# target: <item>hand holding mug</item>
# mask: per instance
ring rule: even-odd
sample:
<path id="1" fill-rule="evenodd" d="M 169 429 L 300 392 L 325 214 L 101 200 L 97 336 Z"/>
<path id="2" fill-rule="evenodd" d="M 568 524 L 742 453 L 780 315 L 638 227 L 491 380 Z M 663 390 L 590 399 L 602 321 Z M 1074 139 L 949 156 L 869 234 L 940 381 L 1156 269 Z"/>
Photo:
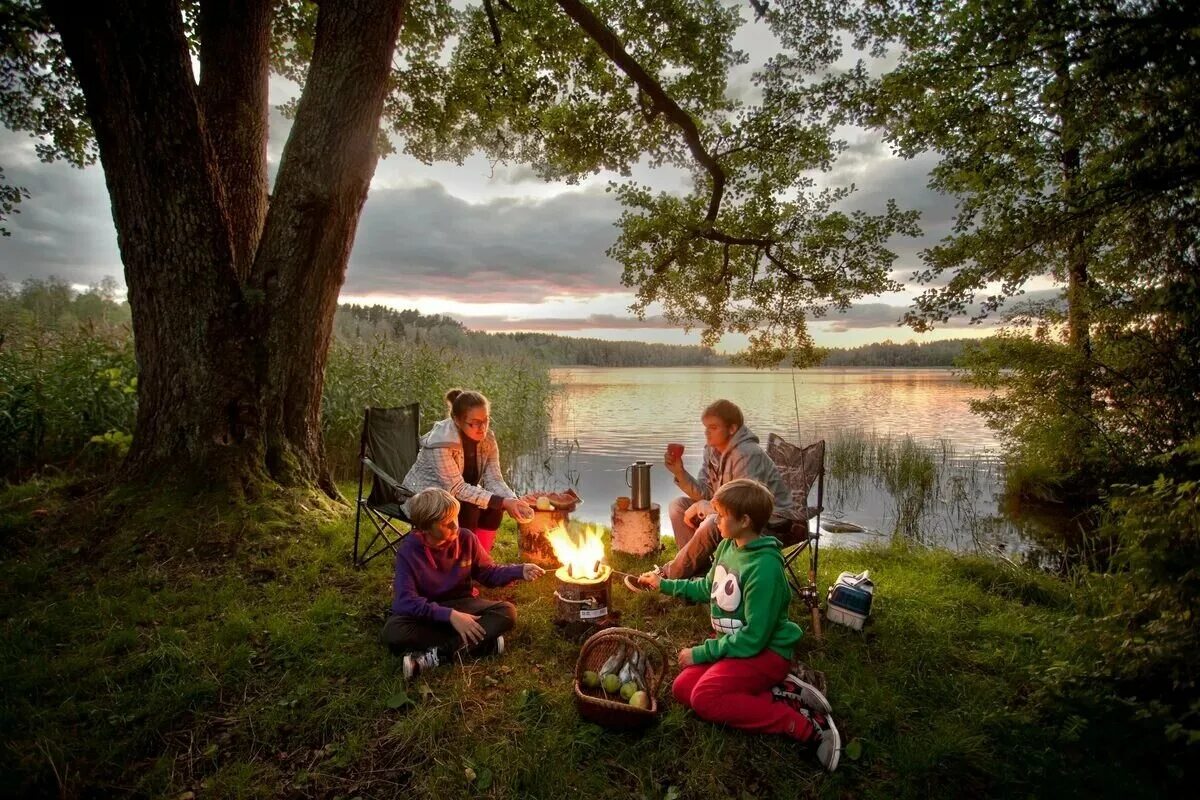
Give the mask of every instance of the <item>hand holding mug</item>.
<path id="1" fill-rule="evenodd" d="M 669 443 L 664 454 L 664 464 L 668 470 L 675 474 L 682 470 L 682 455 L 684 451 L 684 445 L 677 443 Z"/>

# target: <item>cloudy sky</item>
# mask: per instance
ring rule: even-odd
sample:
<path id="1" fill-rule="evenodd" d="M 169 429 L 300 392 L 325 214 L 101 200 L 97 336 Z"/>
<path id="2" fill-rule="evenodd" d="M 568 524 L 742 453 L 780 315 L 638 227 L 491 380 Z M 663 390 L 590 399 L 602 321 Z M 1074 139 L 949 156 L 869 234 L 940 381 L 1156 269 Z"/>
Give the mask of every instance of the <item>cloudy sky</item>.
<path id="1" fill-rule="evenodd" d="M 616 237 L 617 202 L 603 190 L 614 175 L 600 174 L 573 186 L 542 182 L 520 165 L 493 165 L 478 156 L 461 165 L 424 165 L 405 155 L 394 155 L 380 162 L 360 223 L 342 294 L 342 301 L 376 303 L 454 316 L 473 329 L 496 331 L 537 330 L 572 335 L 698 344 L 699 332 L 671 328 L 655 313 L 639 321 L 628 312 L 633 294 L 620 283 L 620 267 L 603 254 Z M 38 162 L 29 136 L 0 130 L 0 163 L 9 183 L 26 187 L 32 195 L 6 224 L 13 235 L 0 241 L 0 273 L 13 282 L 52 274 L 83 287 L 108 276 L 124 281 L 103 175 L 99 166 L 86 170 Z M 925 189 L 931 159 L 897 160 L 872 133 L 850 129 L 843 134 L 851 146 L 832 173 L 818 177 L 823 184 L 856 184 L 853 206 L 877 211 L 889 197 L 922 212 L 923 239 L 895 241 L 897 279 L 907 281 L 919 264 L 918 251 L 946 234 L 955 208 L 952 200 Z M 848 311 L 813 323 L 814 339 L 826 346 L 851 346 L 874 341 L 919 338 L 896 323 L 917 289 L 911 286 L 899 294 L 870 298 Z M 761 26 L 748 25 L 737 43 L 758 63 L 771 45 Z M 635 176 L 660 188 L 685 190 L 684 175 L 673 171 L 646 172 Z M 287 122 L 274 113 L 268 156 L 275 167 L 287 133 Z M 990 329 L 962 321 L 922 338 L 981 335 Z M 272 101 L 283 102 L 293 88 L 279 80 L 272 83 Z M 723 349 L 739 349 L 745 341 L 731 336 L 722 342 Z M 746 83 L 741 74 L 731 84 Z"/>

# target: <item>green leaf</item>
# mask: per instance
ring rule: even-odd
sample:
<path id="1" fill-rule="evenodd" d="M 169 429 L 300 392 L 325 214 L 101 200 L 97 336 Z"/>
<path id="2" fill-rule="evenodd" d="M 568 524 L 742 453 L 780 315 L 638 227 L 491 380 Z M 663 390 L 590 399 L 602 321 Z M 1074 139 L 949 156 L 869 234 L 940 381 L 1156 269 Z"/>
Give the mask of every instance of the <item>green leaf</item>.
<path id="1" fill-rule="evenodd" d="M 854 739 L 847 744 L 845 748 L 845 755 L 851 760 L 856 761 L 860 759 L 862 755 L 863 747 L 861 741 L 857 739 Z"/>
<path id="2" fill-rule="evenodd" d="M 390 709 L 397 709 L 411 705 L 415 705 L 415 702 L 404 690 L 400 690 L 389 696 L 385 702 L 386 707 Z"/>

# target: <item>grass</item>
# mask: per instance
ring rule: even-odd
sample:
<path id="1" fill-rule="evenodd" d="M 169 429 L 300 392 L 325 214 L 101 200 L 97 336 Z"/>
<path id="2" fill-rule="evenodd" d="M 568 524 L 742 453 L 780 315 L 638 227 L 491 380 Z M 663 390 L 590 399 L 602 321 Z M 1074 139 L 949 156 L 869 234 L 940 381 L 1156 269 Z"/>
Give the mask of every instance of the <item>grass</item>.
<path id="1" fill-rule="evenodd" d="M 824 645 L 806 636 L 799 655 L 826 675 L 839 726 L 863 751 L 831 776 L 791 742 L 721 730 L 670 704 L 660 723 L 642 734 L 613 733 L 581 721 L 571 702 L 570 683 L 578 647 L 554 635 L 551 579 L 488 592 L 516 602 L 521 616 L 503 658 L 435 671 L 410 685 L 376 638 L 390 591 L 390 566 L 382 558 L 360 571 L 349 566 L 354 517 L 343 508 L 315 508 L 297 517 L 294 497 L 271 498 L 230 537 L 227 521 L 202 504 L 151 509 L 124 529 L 96 541 L 86 518 L 62 519 L 81 502 L 65 496 L 62 484 L 45 483 L 0 494 L 0 796 L 294 797 L 528 797 L 643 798 L 772 797 L 1157 796 L 1187 776 L 1162 770 L 1155 750 L 1162 734 L 1118 708 L 1112 721 L 1072 708 L 1054 694 L 1056 674 L 1076 672 L 1092 660 L 1091 629 L 1107 587 L 1067 583 L 1001 563 L 919 549 L 822 550 L 821 585 L 827 585 L 841 570 L 870 568 L 878 586 L 875 614 L 864 634 L 830 625 Z M 654 596 L 633 596 L 614 584 L 613 599 L 627 625 L 658 634 L 670 653 L 707 635 L 705 609 Z M 516 560 L 515 532 L 507 521 L 495 549 L 499 561 Z M 153 536 L 172 516 L 190 520 L 178 540 Z M 615 554 L 615 568 L 635 571 L 650 562 Z M 196 517 L 213 516 L 211 535 Z"/>

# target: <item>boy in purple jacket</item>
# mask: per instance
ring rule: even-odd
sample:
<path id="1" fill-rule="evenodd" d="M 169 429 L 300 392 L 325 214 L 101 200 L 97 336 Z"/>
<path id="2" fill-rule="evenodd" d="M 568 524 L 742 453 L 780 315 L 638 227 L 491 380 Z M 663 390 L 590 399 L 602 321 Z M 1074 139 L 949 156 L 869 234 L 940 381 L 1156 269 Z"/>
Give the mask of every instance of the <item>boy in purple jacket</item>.
<path id="1" fill-rule="evenodd" d="M 514 627 L 517 611 L 511 603 L 474 597 L 472 579 L 487 587 L 498 587 L 517 580 L 533 580 L 544 574 L 543 568 L 531 563 L 497 567 L 472 531 L 458 527 L 459 502 L 448 492 L 439 488 L 427 488 L 410 499 L 407 506 L 414 530 L 401 541 L 396 554 L 392 610 L 380 637 L 394 653 L 404 653 L 403 670 L 406 680 L 425 670 L 449 662 L 462 651 L 473 657 L 502 654 L 504 647 L 503 633 Z"/>

